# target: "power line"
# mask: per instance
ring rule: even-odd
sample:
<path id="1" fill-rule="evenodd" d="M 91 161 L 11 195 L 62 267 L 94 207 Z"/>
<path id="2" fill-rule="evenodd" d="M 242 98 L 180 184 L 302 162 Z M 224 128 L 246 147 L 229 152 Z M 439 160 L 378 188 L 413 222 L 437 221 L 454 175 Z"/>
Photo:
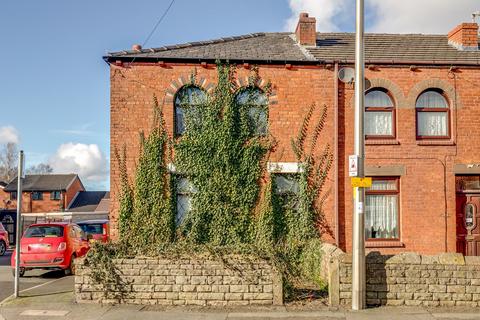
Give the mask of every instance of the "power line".
<path id="1" fill-rule="evenodd" d="M 168 13 L 173 4 L 174 4 L 175 0 L 172 0 L 169 5 L 164 12 L 157 22 L 154 27 L 150 33 L 147 37 L 145 41 L 143 42 L 142 47 L 146 45 L 146 44 L 150 39 L 156 30 L 159 25 Z"/>

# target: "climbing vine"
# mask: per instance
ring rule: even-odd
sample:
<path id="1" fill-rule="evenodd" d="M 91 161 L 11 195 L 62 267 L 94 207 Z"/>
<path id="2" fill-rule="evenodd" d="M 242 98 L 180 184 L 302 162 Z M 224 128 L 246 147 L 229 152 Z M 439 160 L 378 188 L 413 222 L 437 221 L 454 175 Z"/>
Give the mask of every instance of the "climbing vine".
<path id="1" fill-rule="evenodd" d="M 218 83 L 213 93 L 201 108 L 186 108 L 186 133 L 175 143 L 175 167 L 178 173 L 187 177 L 194 187 L 195 191 L 192 196 L 192 207 L 180 229 L 187 240 L 196 243 L 208 243 L 214 245 L 226 245 L 252 242 L 252 212 L 258 200 L 259 182 L 262 172 L 262 161 L 270 147 L 270 139 L 255 135 L 248 123 L 248 110 L 236 107 L 234 78 L 234 69 L 227 65 L 218 65 Z"/>
<path id="2" fill-rule="evenodd" d="M 236 73 L 234 66 L 219 63 L 217 67 L 218 75 L 218 84 L 208 96 L 177 96 L 183 112 L 185 127 L 183 134 L 175 139 L 169 138 L 157 99 L 153 99 L 154 122 L 149 134 L 140 133 L 140 155 L 133 180 L 127 174 L 126 149 L 115 152 L 120 173 L 119 225 L 120 237 L 116 251 L 109 247 L 104 250 L 97 248 L 87 258 L 91 264 L 96 264 L 115 276 L 115 271 L 104 255 L 117 257 L 139 254 L 151 255 L 190 251 L 227 252 L 239 252 L 269 257 L 283 273 L 288 284 L 293 286 L 298 279 L 304 279 L 321 286 L 319 274 L 321 235 L 323 219 L 323 206 L 328 193 L 324 188 L 333 159 L 330 147 L 319 143 L 319 137 L 325 125 L 327 114 L 327 107 L 318 108 L 315 104 L 309 108 L 297 136 L 292 139 L 291 145 L 299 166 L 298 172 L 289 178 L 298 186 L 297 191 L 286 195 L 277 193 L 276 173 L 265 172 L 269 155 L 276 143 L 266 127 L 259 131 L 257 126 L 268 114 L 268 103 L 255 103 L 259 96 L 245 95 L 243 100 L 237 98 L 243 92 L 255 92 L 268 98 L 271 89 L 268 84 L 260 91 L 256 86 L 260 80 L 257 68 L 252 68 L 247 88 L 238 88 L 235 81 Z M 176 216 L 177 188 L 183 187 L 188 179 L 189 209 L 183 217 Z M 191 74 L 189 87 L 195 84 L 195 73 Z M 169 164 L 173 163 L 174 172 L 169 172 Z"/>

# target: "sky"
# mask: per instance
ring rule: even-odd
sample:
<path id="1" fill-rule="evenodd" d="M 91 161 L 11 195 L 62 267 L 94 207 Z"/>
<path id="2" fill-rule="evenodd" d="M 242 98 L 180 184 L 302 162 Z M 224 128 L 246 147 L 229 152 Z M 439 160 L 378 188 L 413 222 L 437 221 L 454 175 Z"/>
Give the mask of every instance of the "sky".
<path id="1" fill-rule="evenodd" d="M 1 68 L 0 75 L 0 144 L 16 142 L 26 155 L 26 166 L 42 163 L 49 163 L 57 173 L 78 173 L 89 191 L 109 189 L 109 67 L 101 58 L 107 53 L 131 48 L 132 44 L 143 43 L 172 0 L 100 0 L 67 1 L 63 0 L 17 0 L 3 2 L 0 12 L 0 38 L 2 42 L 0 53 Z M 293 31 L 300 12 L 306 12 L 317 18 L 317 30 L 321 32 L 336 31 L 352 32 L 354 28 L 355 0 L 175 0 L 170 10 L 145 46 L 152 47 L 259 32 Z M 460 22 L 471 22 L 471 12 L 480 10 L 480 0 L 366 0 L 366 31 L 385 33 L 426 33 L 445 34 Z"/>

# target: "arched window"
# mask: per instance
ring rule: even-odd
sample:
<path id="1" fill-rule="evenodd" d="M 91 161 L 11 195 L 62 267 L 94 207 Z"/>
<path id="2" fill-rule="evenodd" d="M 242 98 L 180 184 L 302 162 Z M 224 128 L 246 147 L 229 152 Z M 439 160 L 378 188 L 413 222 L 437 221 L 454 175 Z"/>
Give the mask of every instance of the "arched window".
<path id="1" fill-rule="evenodd" d="M 376 88 L 367 92 L 365 96 L 365 132 L 366 138 L 395 138 L 395 110 L 393 102 L 386 90 L 381 88 Z"/>
<path id="2" fill-rule="evenodd" d="M 184 133 L 186 128 L 185 119 L 186 112 L 189 107 L 193 111 L 206 103 L 206 95 L 204 91 L 197 87 L 193 86 L 183 86 L 177 93 L 175 99 L 175 134 L 180 135 Z M 193 115 L 196 113 L 192 112 L 189 114 Z"/>
<path id="3" fill-rule="evenodd" d="M 246 109 L 252 130 L 253 133 L 257 135 L 264 135 L 267 133 L 268 121 L 268 101 L 267 97 L 263 91 L 258 88 L 254 87 L 247 87 L 239 92 L 236 97 L 236 102 L 239 107 Z"/>
<path id="4" fill-rule="evenodd" d="M 449 138 L 449 105 L 441 90 L 433 89 L 429 89 L 420 94 L 416 102 L 417 135 L 417 139 L 428 138 Z"/>

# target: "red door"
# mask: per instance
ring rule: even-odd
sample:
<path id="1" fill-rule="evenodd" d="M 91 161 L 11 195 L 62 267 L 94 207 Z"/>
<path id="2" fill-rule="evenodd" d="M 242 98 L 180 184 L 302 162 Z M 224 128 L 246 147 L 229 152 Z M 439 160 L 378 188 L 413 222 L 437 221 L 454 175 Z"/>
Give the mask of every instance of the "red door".
<path id="1" fill-rule="evenodd" d="M 457 194 L 457 252 L 463 253 L 464 255 L 471 256 L 480 256 L 480 194 Z"/>

